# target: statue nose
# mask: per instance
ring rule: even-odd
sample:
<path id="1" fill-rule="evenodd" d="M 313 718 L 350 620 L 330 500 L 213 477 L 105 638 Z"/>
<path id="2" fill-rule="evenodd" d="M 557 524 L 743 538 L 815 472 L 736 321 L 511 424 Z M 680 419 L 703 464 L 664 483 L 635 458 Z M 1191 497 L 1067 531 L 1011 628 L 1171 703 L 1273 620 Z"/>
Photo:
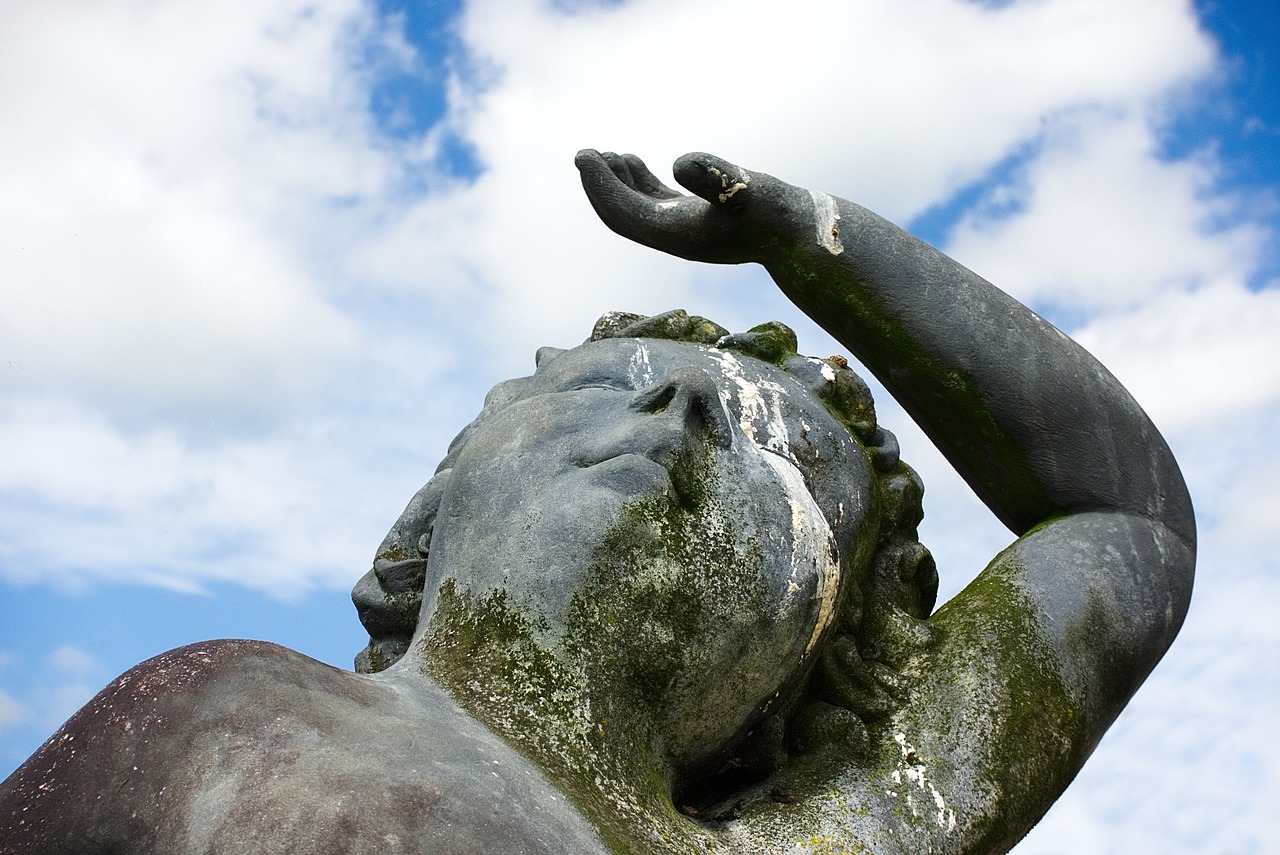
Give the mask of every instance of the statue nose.
<path id="1" fill-rule="evenodd" d="M 636 392 L 629 406 L 635 410 L 678 420 L 684 433 L 711 441 L 716 446 L 727 449 L 732 447 L 733 434 L 730 416 L 720 396 L 717 381 L 705 371 L 692 367 L 686 367 L 673 372 L 658 382 Z"/>

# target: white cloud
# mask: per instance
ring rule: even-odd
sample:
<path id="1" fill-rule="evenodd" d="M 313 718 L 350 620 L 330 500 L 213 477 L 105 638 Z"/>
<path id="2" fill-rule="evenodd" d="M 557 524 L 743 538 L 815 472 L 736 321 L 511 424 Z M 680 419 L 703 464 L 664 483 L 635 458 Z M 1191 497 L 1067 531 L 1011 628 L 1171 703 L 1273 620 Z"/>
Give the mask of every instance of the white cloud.
<path id="1" fill-rule="evenodd" d="M 28 672 L 22 675 L 25 679 L 17 697 L 0 689 L 0 732 L 24 727 L 28 730 L 37 727 L 46 732 L 56 728 L 95 694 L 108 677 L 98 659 L 75 646 L 62 644 L 50 652 L 34 667 L 8 651 L 0 651 L 0 669 L 13 664 Z"/>
<path id="2" fill-rule="evenodd" d="M 138 433 L 118 429 L 94 413 L 62 404 L 30 400 L 13 403 L 0 416 L 0 446 L 22 451 L 0 458 L 0 503 L 8 531 L 0 549 L 0 576 L 12 583 L 27 583 L 38 572 L 42 581 L 72 588 L 94 579 L 141 582 L 177 590 L 198 591 L 206 581 L 232 581 L 285 600 L 318 585 L 339 588 L 352 583 L 368 565 L 378 541 L 415 490 L 430 475 L 431 463 L 405 455 L 397 468 L 381 467 L 386 451 L 357 449 L 356 443 L 385 439 L 384 427 L 366 422 L 346 427 L 317 423 L 256 440 L 224 441 L 193 448 L 172 430 L 157 428 Z M 449 427 L 420 433 L 427 446 L 443 446 Z"/>
<path id="3" fill-rule="evenodd" d="M 1280 422 L 1280 402 L 1274 402 L 1209 423 L 1189 424 L 1169 436 L 1191 491 L 1201 532 L 1201 579 L 1230 579 L 1232 583 L 1252 584 L 1251 580 L 1280 584 L 1280 557 L 1273 546 L 1280 541 L 1280 495 L 1274 487 L 1280 477 L 1280 457 L 1275 448 L 1275 425 Z M 1216 624 L 1231 625 L 1236 632 L 1256 635 L 1255 626 L 1266 626 L 1280 644 L 1280 627 L 1273 628 L 1267 611 L 1256 604 L 1267 601 L 1248 594 L 1232 600 L 1216 600 L 1197 594 L 1197 608 L 1215 607 Z"/>
<path id="4" fill-rule="evenodd" d="M 375 437 L 391 453 L 429 459 L 468 415 L 487 381 L 526 369 L 536 345 L 578 341 L 599 312 L 612 307 L 656 311 L 681 304 L 731 324 L 794 316 L 757 271 L 701 269 L 625 243 L 600 226 L 581 196 L 569 158 L 580 144 L 634 148 L 659 169 L 686 148 L 705 147 L 909 219 L 1018 151 L 1024 162 L 1003 192 L 1020 202 L 1012 217 L 965 220 L 951 244 L 953 252 L 1016 294 L 1111 310 L 1080 331 L 1165 425 L 1203 422 L 1274 399 L 1273 293 L 1243 290 L 1261 236 L 1255 227 L 1212 228 L 1234 201 L 1215 194 L 1212 156 L 1161 161 L 1152 127 L 1193 84 L 1215 74 L 1215 52 L 1184 3 L 1035 2 L 1000 7 L 932 0 L 911 9 L 883 0 L 817 3 L 783 12 L 774 4 L 652 0 L 562 14 L 546 3 L 475 2 L 458 31 L 486 72 L 484 87 L 455 80 L 449 126 L 472 144 L 487 170 L 473 183 L 440 184 L 415 199 L 396 179 L 424 169 L 440 130 L 405 146 L 379 136 L 367 108 L 371 74 L 360 45 L 379 44 L 385 62 L 413 67 L 409 49 L 360 2 L 76 4 L 68 0 L 8 9 L 0 99 L 19 120 L 0 142 L 10 194 L 0 216 L 14 240 L 0 247 L 12 283 L 0 296 L 8 447 L 25 449 L 0 467 L 22 533 L 9 540 L 5 574 L 20 579 L 37 553 L 70 577 L 82 572 L 188 588 L 217 577 L 273 588 L 283 580 L 335 583 L 370 542 L 345 545 L 343 498 L 412 478 L 370 475 L 341 460 Z M 1001 534 L 965 538 L 977 507 L 939 461 L 917 453 L 942 504 L 970 508 L 937 528 L 937 548 L 970 558 Z M 428 417 L 445 422 L 425 438 L 405 432 Z M 1223 377 L 1225 362 L 1256 367 Z M 1187 385 L 1198 389 L 1195 408 L 1184 406 Z"/>
<path id="5" fill-rule="evenodd" d="M 1177 431 L 1192 425 L 1208 425 L 1280 401 L 1280 304 L 1280 287 L 1252 291 L 1232 280 L 1218 280 L 1192 290 L 1173 290 L 1128 311 L 1102 314 L 1071 334 L 1115 373 L 1163 430 Z"/>
<path id="6" fill-rule="evenodd" d="M 965 217 L 948 242 L 948 252 L 1027 303 L 1047 302 L 1071 309 L 1128 308 L 1154 297 L 1222 281 L 1244 283 L 1256 267 L 1262 245 L 1268 237 L 1256 224 L 1236 222 L 1241 204 L 1215 189 L 1216 170 L 1208 154 L 1172 162 L 1161 158 L 1155 129 L 1143 115 L 1091 109 L 1067 115 L 1050 123 L 1041 141 L 1041 150 L 1006 183 L 988 193 L 989 214 L 981 208 Z"/>
<path id="7" fill-rule="evenodd" d="M 800 182 L 863 198 L 887 215 L 901 217 L 939 200 L 939 192 L 963 175 L 971 178 L 1035 132 L 1041 117 L 1074 105 L 1098 103 L 1143 110 L 1174 86 L 1209 71 L 1213 52 L 1182 5 L 1168 2 L 1050 2 L 1013 4 L 1001 11 L 949 0 L 927 0 L 908 8 L 886 0 L 811 3 L 783 12 L 772 2 L 650 0 L 565 18 L 546 4 L 489 0 L 471 5 L 463 31 L 471 47 L 505 71 L 500 83 L 485 93 L 468 116 L 468 126 L 490 165 L 510 162 L 512 152 L 565 152 L 565 145 L 628 146 L 664 165 L 690 145 L 714 148 Z"/>
<path id="8" fill-rule="evenodd" d="M 31 717 L 30 710 L 24 705 L 2 690 L 0 690 L 0 732 L 25 722 Z"/>
<path id="9" fill-rule="evenodd" d="M 42 664 L 48 677 L 40 689 L 40 695 L 32 701 L 47 729 L 53 729 L 59 726 L 97 693 L 101 686 L 111 675 L 104 672 L 103 664 L 98 659 L 81 649 L 69 644 L 62 644 L 49 653 Z"/>
<path id="10" fill-rule="evenodd" d="M 469 48 L 486 62 L 488 85 L 475 91 L 460 85 L 455 92 L 455 127 L 474 144 L 486 171 L 476 183 L 446 197 L 424 199 L 401 225 L 367 252 L 387 279 L 445 292 L 450 307 L 468 306 L 486 330 L 498 329 L 520 353 L 540 344 L 539 334 L 572 341 L 603 305 L 658 310 L 681 304 L 734 303 L 741 293 L 709 295 L 703 278 L 749 290 L 740 272 L 708 273 L 620 242 L 601 227 L 581 197 L 569 159 L 580 146 L 635 150 L 662 176 L 673 158 L 691 148 L 710 150 L 803 184 L 850 197 L 898 221 L 909 219 L 982 175 L 1011 153 L 1040 137 L 1043 118 L 1098 105 L 1140 121 L 1191 82 L 1212 72 L 1214 55 L 1185 6 L 1169 2 L 1013 4 L 999 11 L 951 0 L 933 0 L 913 6 L 877 1 L 812 3 L 783 12 L 773 3 L 650 1 L 562 14 L 543 2 L 481 2 L 470 5 L 460 30 Z M 756 289 L 762 306 L 771 301 L 770 291 Z"/>
<path id="11" fill-rule="evenodd" d="M 67 644 L 62 644 L 49 654 L 49 663 L 52 668 L 68 676 L 82 676 L 101 668 L 95 658 L 77 647 Z"/>
<path id="12" fill-rule="evenodd" d="M 436 455 L 491 379 L 525 370 L 537 344 L 572 344 L 607 307 L 656 311 L 682 304 L 732 325 L 794 315 L 758 272 L 698 268 L 625 243 L 600 226 L 581 196 L 569 157 L 581 144 L 636 149 L 659 170 L 687 147 L 709 148 L 908 219 L 1019 151 L 1025 160 L 1005 192 L 1021 203 L 1013 217 L 964 221 L 950 248 L 991 279 L 1025 297 L 1128 308 L 1095 318 L 1081 332 L 1165 425 L 1201 422 L 1272 399 L 1277 381 L 1267 359 L 1274 295 L 1243 290 L 1259 236 L 1252 227 L 1209 228 L 1233 200 L 1215 195 L 1211 155 L 1171 163 L 1158 158 L 1153 126 L 1192 84 L 1215 74 L 1215 54 L 1183 3 L 1037 2 L 991 7 L 933 0 L 911 10 L 884 0 L 818 3 L 784 12 L 774 4 L 653 0 L 562 14 L 546 3 L 475 2 L 458 30 L 485 73 L 485 86 L 454 80 L 449 126 L 472 144 L 486 170 L 474 183 L 441 183 L 415 200 L 396 178 L 424 168 L 440 129 L 406 146 L 379 137 L 367 109 L 370 74 L 359 46 L 376 42 L 386 63 L 414 66 L 408 47 L 358 2 L 22 5 L 0 57 L 0 99 L 20 120 L 0 143 L 11 200 L 0 214 L 16 240 L 2 247 L 13 285 L 1 295 L 8 446 L 25 449 L 0 468 L 21 532 L 7 543 L 6 575 L 22 579 L 29 557 L 42 554 L 63 580 L 85 573 L 193 589 L 206 579 L 235 579 L 261 588 L 339 582 L 377 538 L 343 526 L 345 498 L 420 476 L 374 476 L 342 461 L 375 436 L 391 454 Z M 982 511 L 940 460 L 917 452 L 930 481 L 935 545 L 963 575 L 1003 532 L 970 524 Z M 443 421 L 426 439 L 403 432 L 428 417 Z M 1258 367 L 1222 378 L 1224 360 Z M 799 321 L 802 340 L 833 348 Z M 1187 383 L 1199 390 L 1196 408 L 1184 407 Z M 257 413 L 250 436 L 235 426 Z"/>
<path id="13" fill-rule="evenodd" d="M 346 59 L 363 8 L 357 3 L 243 2 L 143 3 L 121 0 L 96 3 L 55 0 L 6 6 L 0 54 L 0 103 L 9 119 L 0 146 L 6 191 L 0 202 L 0 261 L 7 273 L 0 297 L 0 338 L 6 359 L 25 368 L 25 376 L 5 379 L 37 388 L 70 383 L 103 399 L 161 409 L 169 416 L 217 405 L 271 411 L 314 391 L 317 367 L 347 356 L 359 338 L 353 323 L 326 301 L 326 285 L 310 265 L 325 225 L 333 226 L 332 199 L 362 198 L 381 188 L 394 162 L 370 143 L 364 89 Z"/>
<path id="14" fill-rule="evenodd" d="M 1186 634 L 1055 813 L 1019 852 L 1279 851 L 1269 818 L 1280 762 L 1263 725 L 1275 718 L 1274 630 L 1262 605 L 1275 600 L 1279 462 L 1272 429 L 1280 414 L 1279 291 L 1249 289 L 1265 232 L 1248 200 L 1221 193 L 1213 148 L 1176 161 L 1160 156 L 1162 123 L 1220 71 L 1220 59 L 1183 0 L 1038 0 L 991 6 L 950 0 L 825 0 L 796 4 L 715 0 L 639 0 L 566 14 L 535 0 L 478 0 L 457 30 L 484 79 L 455 78 L 447 127 L 472 145 L 485 170 L 474 182 L 450 181 L 433 161 L 445 126 L 405 143 L 380 135 L 367 103 L 380 63 L 407 69 L 422 61 L 365 1 L 47 0 L 0 10 L 0 234 L 0 577 L 14 584 L 130 581 L 188 590 L 228 580 L 280 597 L 315 586 L 346 587 L 361 572 L 381 536 L 494 379 L 529 370 L 535 345 L 575 343 L 604 309 L 660 310 L 679 305 L 737 327 L 776 316 L 795 324 L 808 350 L 837 349 L 784 303 L 759 271 L 700 268 L 628 244 L 601 227 L 580 194 L 570 157 L 579 146 L 636 150 L 660 173 L 685 149 L 707 149 L 906 221 L 997 171 L 1001 181 L 954 231 L 949 251 L 1017 296 L 1066 309 L 1065 323 L 1113 368 L 1171 438 L 1201 511 L 1202 579 Z M 929 486 L 924 540 L 936 553 L 950 594 L 1008 538 L 893 405 L 880 407 Z M 91 694 L 83 652 L 54 652 L 65 669 L 36 698 L 0 693 L 0 727 L 43 715 L 54 724 Z"/>

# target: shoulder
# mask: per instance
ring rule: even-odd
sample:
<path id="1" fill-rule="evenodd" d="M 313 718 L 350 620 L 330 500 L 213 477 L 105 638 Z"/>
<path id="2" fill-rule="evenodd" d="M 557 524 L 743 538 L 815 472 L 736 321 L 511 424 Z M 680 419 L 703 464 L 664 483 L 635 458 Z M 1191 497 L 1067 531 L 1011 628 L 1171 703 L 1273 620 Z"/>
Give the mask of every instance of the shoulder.
<path id="1" fill-rule="evenodd" d="M 273 672 L 288 671 L 288 665 L 327 667 L 277 645 L 255 641 L 221 640 L 190 645 L 152 657 L 116 678 L 59 728 L 0 788 L 0 837 L 5 852 L 58 851 L 73 843 L 80 852 L 110 851 L 118 839 L 134 837 L 123 817 L 136 818 L 139 807 L 149 820 L 182 789 L 179 782 L 191 769 L 187 755 L 196 734 L 209 717 L 238 711 L 245 726 L 255 707 L 235 697 L 236 685 Z"/>
<path id="2" fill-rule="evenodd" d="M 116 679 L 60 729 L 0 790 L 0 849 L 19 853 L 112 851 L 124 844 L 131 852 L 289 852 L 552 851 L 600 851 L 597 835 L 540 773 L 433 686 L 408 689 L 387 680 L 345 672 L 274 644 L 244 641 L 215 641 L 179 648 L 145 662 Z"/>

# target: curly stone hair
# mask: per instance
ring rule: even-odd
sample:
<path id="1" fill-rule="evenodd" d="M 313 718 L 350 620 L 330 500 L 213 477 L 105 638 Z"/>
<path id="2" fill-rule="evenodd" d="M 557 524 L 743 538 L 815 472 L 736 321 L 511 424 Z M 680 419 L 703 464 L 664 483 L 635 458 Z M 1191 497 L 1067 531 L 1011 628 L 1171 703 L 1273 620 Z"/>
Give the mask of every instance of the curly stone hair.
<path id="1" fill-rule="evenodd" d="M 795 332 L 775 321 L 736 335 L 706 319 L 678 310 L 651 317 L 611 311 L 597 322 L 588 341 L 612 338 L 654 338 L 695 343 L 744 354 L 782 368 L 815 396 L 865 449 L 873 474 L 878 523 L 876 546 L 867 571 L 846 567 L 853 581 L 843 591 L 834 624 L 805 684 L 792 703 L 758 724 L 724 765 L 725 774 L 734 781 L 764 777 L 783 764 L 788 754 L 817 752 L 835 744 L 845 753 L 866 751 L 875 724 L 897 708 L 907 689 L 899 670 L 905 659 L 931 643 L 926 621 L 934 606 L 939 581 L 931 554 L 918 541 L 917 528 L 922 518 L 923 484 L 915 472 L 900 459 L 896 437 L 878 425 L 870 389 L 841 356 L 816 359 L 798 356 Z M 381 546 L 373 569 L 352 592 L 372 641 L 356 658 L 356 671 L 368 673 L 386 669 L 403 655 L 416 628 L 435 516 L 454 463 L 475 428 L 520 395 L 528 377 L 499 383 L 487 396 L 481 414 L 454 439 L 432 479 L 415 496 Z M 681 803 L 713 803 L 719 792 L 733 786 L 725 783 L 686 794 Z M 538 352 L 538 362 L 561 351 L 546 347 Z"/>

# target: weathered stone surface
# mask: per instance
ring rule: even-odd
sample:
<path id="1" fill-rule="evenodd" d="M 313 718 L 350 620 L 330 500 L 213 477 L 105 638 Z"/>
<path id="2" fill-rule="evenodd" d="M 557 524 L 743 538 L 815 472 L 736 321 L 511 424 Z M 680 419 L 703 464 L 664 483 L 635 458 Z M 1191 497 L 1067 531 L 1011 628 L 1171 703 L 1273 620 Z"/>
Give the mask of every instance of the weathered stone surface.
<path id="1" fill-rule="evenodd" d="M 924 488 L 876 417 L 869 390 L 841 357 L 799 357 L 792 331 L 774 322 L 737 335 L 687 312 L 605 315 L 581 347 L 540 349 L 535 374 L 500 384 L 386 537 L 352 595 L 371 638 L 352 675 L 262 642 L 218 641 L 183 648 L 146 662 L 114 681 L 0 787 L 0 850 L 7 852 L 1000 853 L 1014 845 L 1061 792 L 1177 633 L 1190 595 L 1196 537 L 1190 503 L 1170 451 L 1139 407 L 1100 364 L 1056 329 L 974 274 L 861 207 L 698 153 L 679 159 L 675 175 L 694 197 L 663 187 L 635 156 L 580 152 L 578 164 L 589 200 L 609 228 L 641 243 L 697 261 L 762 263 L 785 293 L 878 377 L 1018 539 L 936 613 L 937 569 L 916 536 Z"/>

